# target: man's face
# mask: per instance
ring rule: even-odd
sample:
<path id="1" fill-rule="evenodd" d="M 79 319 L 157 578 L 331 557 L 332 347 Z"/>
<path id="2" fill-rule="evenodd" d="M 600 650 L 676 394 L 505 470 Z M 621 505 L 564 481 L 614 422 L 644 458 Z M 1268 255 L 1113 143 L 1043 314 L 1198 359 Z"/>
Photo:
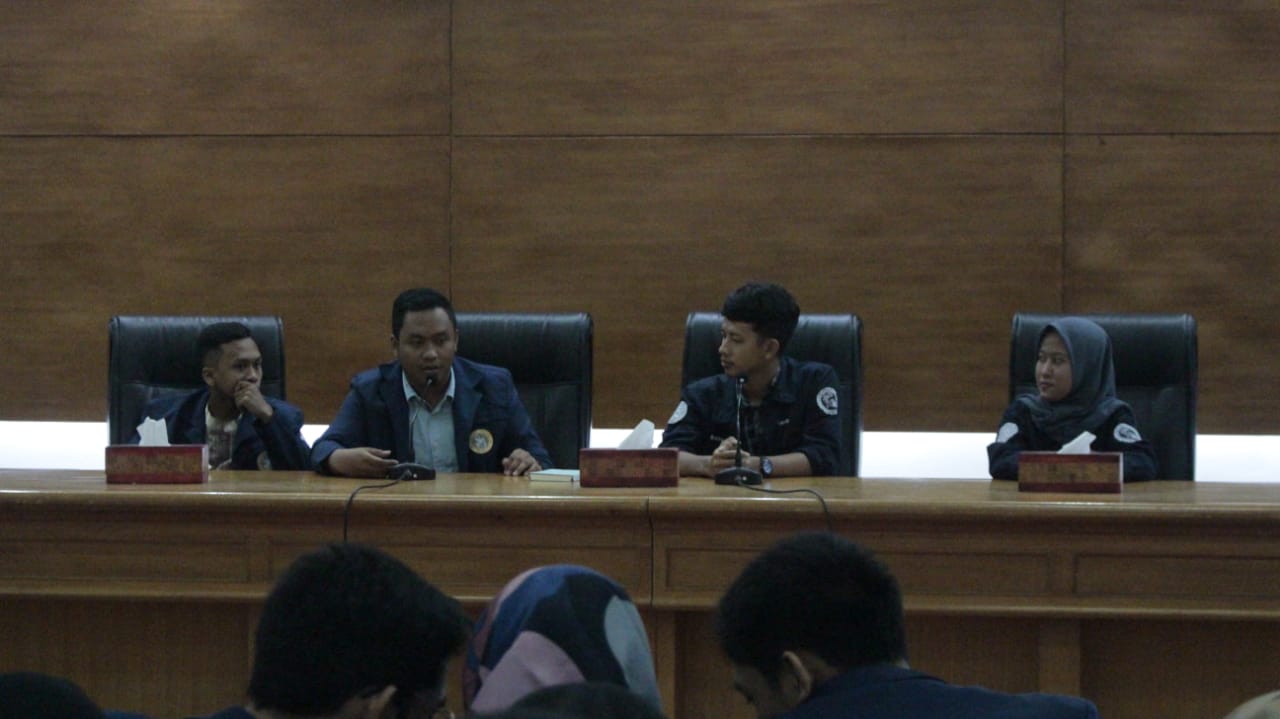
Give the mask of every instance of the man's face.
<path id="1" fill-rule="evenodd" d="M 426 393 L 429 378 L 436 385 L 442 388 L 447 387 L 450 377 L 451 366 L 457 348 L 458 334 L 447 313 L 442 307 L 433 309 L 407 312 L 398 338 L 392 337 L 393 348 L 412 387 L 420 394 Z"/>
<path id="2" fill-rule="evenodd" d="M 745 665 L 733 664 L 733 686 L 754 709 L 757 719 L 771 719 L 793 709 L 796 705 L 786 696 L 780 687 L 774 686 L 756 669 Z"/>
<path id="3" fill-rule="evenodd" d="M 721 325 L 722 340 L 719 347 L 719 355 L 724 372 L 732 377 L 744 376 L 765 365 L 768 361 L 766 354 L 766 343 L 762 337 L 757 334 L 752 324 L 744 322 L 736 322 L 724 319 Z"/>
<path id="4" fill-rule="evenodd" d="M 230 399 L 234 398 L 237 389 L 242 383 L 256 385 L 260 384 L 262 376 L 262 357 L 258 347 L 252 338 L 244 338 L 225 343 L 220 348 L 220 353 L 213 365 L 202 368 L 202 375 L 211 392 Z"/>

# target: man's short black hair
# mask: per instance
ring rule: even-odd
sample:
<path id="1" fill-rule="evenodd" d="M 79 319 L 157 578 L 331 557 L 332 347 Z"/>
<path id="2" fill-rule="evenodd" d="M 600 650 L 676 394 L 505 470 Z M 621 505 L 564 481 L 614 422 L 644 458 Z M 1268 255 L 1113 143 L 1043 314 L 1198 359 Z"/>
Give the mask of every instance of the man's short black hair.
<path id="1" fill-rule="evenodd" d="M 239 322 L 230 321 L 228 322 L 218 322 L 205 326 L 198 336 L 196 343 L 196 353 L 202 367 L 215 367 L 220 358 L 223 344 L 247 338 L 252 339 L 252 334 L 247 326 Z"/>
<path id="2" fill-rule="evenodd" d="M 832 666 L 842 670 L 879 663 L 894 663 L 907 659 L 901 593 L 893 574 L 868 551 L 855 543 L 834 534 L 817 532 L 796 534 L 779 541 L 749 563 L 720 600 L 716 622 L 717 635 L 722 648 L 732 662 L 755 669 L 776 686 L 784 651 L 808 650 Z"/>
<path id="3" fill-rule="evenodd" d="M 452 325 L 456 330 L 457 324 L 455 311 L 449 299 L 434 289 L 426 288 L 415 288 L 403 291 L 394 301 L 392 312 L 392 332 L 394 337 L 398 338 L 404 323 L 404 318 L 407 312 L 428 310 L 442 308 L 446 311 Z"/>
<path id="4" fill-rule="evenodd" d="M 609 682 L 597 681 L 593 682 L 575 682 L 545 687 L 526 695 L 514 703 L 511 709 L 541 712 L 567 719 L 593 719 L 597 717 L 608 717 L 612 719 L 665 719 L 665 715 L 642 696 L 622 686 Z"/>
<path id="5" fill-rule="evenodd" d="M 792 295 L 784 288 L 777 284 L 752 282 L 738 288 L 727 296 L 720 311 L 723 317 L 733 322 L 743 322 L 751 324 L 759 336 L 778 340 L 780 353 L 785 348 L 795 330 L 800 314 L 799 306 Z"/>
<path id="6" fill-rule="evenodd" d="M 299 716 L 332 715 L 349 699 L 390 686 L 398 688 L 393 702 L 409 702 L 415 693 L 440 687 L 448 660 L 461 650 L 471 624 L 454 600 L 438 590 L 402 562 L 376 548 L 354 544 L 331 545 L 297 559 L 287 570 L 266 599 L 257 629 L 254 661 L 248 694 L 256 707 Z"/>
<path id="7" fill-rule="evenodd" d="M 67 679 L 42 673 L 21 671 L 17 672 L 0 673 L 0 719 L 102 719 L 104 713 L 96 704 L 79 686 Z"/>

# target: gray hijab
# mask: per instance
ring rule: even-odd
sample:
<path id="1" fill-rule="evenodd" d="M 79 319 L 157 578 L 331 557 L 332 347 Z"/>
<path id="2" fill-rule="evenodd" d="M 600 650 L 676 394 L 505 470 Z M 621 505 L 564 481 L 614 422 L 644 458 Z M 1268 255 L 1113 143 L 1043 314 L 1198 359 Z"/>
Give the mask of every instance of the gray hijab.
<path id="1" fill-rule="evenodd" d="M 1067 396 L 1056 402 L 1045 401 L 1037 394 L 1022 395 L 1016 400 L 1029 408 L 1033 422 L 1042 431 L 1063 445 L 1084 431 L 1095 431 L 1119 408 L 1128 405 L 1115 397 L 1115 375 L 1110 338 L 1100 326 L 1089 320 L 1077 317 L 1064 317 L 1049 323 L 1040 333 L 1037 343 L 1038 349 L 1047 333 L 1056 332 L 1062 339 L 1070 359 L 1072 372 L 1072 388 Z"/>

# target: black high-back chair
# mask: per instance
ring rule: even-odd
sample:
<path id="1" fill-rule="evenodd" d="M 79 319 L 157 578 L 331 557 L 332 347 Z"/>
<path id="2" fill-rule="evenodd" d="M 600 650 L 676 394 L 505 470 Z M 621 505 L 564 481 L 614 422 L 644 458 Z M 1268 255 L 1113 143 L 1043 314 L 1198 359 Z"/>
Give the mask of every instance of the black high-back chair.
<path id="1" fill-rule="evenodd" d="M 841 476 L 856 476 L 860 466 L 860 440 L 862 418 L 861 322 L 856 314 L 802 314 L 796 329 L 783 354 L 804 361 L 815 361 L 832 365 L 839 379 L 838 396 L 843 428 L 843 453 L 836 473 Z M 723 371 L 718 355 L 722 316 L 713 312 L 694 312 L 687 318 L 681 381 L 683 386 L 702 378 L 719 374 Z"/>
<path id="2" fill-rule="evenodd" d="M 1187 314 L 1111 314 L 1107 315 L 1078 315 L 1095 322 L 1109 334 L 1113 349 L 1117 396 L 1132 407 L 1139 431 L 1152 445 L 1158 463 L 1157 478 L 1193 480 L 1195 473 L 1195 453 L 1198 356 L 1197 326 L 1194 318 Z M 1014 315 L 1012 324 L 1009 393 L 1010 401 L 1018 395 L 1036 392 L 1034 377 L 1039 334 L 1047 323 L 1065 315 L 1021 313 Z"/>
<path id="3" fill-rule="evenodd" d="M 201 373 L 201 358 L 197 357 L 196 341 L 201 330 L 207 325 L 223 321 L 241 322 L 248 327 L 263 356 L 261 389 L 264 395 L 285 400 L 285 362 L 282 319 L 272 316 L 115 316 L 109 322 L 108 396 L 108 424 L 110 443 L 126 444 L 142 420 L 146 406 L 150 401 L 168 395 L 186 393 L 205 386 Z"/>
<path id="4" fill-rule="evenodd" d="M 533 425 L 556 466 L 560 468 L 578 468 L 578 450 L 589 445 L 592 413 L 593 325 L 591 315 L 584 313 L 457 313 L 459 336 L 458 354 L 468 359 L 505 368 L 511 372 L 520 397 L 529 414 Z"/>

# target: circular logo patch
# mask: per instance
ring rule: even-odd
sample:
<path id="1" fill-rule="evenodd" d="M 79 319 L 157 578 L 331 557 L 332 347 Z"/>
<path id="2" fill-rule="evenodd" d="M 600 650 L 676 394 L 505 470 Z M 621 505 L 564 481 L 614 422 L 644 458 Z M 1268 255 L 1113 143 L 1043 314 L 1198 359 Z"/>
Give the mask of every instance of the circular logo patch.
<path id="1" fill-rule="evenodd" d="M 1018 432 L 1018 427 L 1016 423 L 1012 422 L 1005 422 L 998 430 L 996 440 L 997 443 L 1003 443 L 1007 442 L 1015 436 Z"/>
<path id="2" fill-rule="evenodd" d="M 469 447 L 472 452 L 479 455 L 486 454 L 492 450 L 494 445 L 494 440 L 493 436 L 489 430 L 481 428 L 475 430 L 470 434 L 469 441 Z"/>
<path id="3" fill-rule="evenodd" d="M 1126 443 L 1135 443 L 1141 440 L 1140 434 L 1136 428 L 1126 423 L 1120 423 L 1116 425 L 1113 434 L 1114 438 L 1118 441 Z"/>
<path id="4" fill-rule="evenodd" d="M 816 403 L 819 409 L 825 414 L 832 417 L 838 413 L 838 395 L 835 388 L 828 386 L 821 389 L 817 394 L 816 399 Z"/>
<path id="5" fill-rule="evenodd" d="M 667 423 L 670 426 L 679 422 L 687 416 L 688 408 L 687 403 L 681 400 L 673 412 Z"/>

